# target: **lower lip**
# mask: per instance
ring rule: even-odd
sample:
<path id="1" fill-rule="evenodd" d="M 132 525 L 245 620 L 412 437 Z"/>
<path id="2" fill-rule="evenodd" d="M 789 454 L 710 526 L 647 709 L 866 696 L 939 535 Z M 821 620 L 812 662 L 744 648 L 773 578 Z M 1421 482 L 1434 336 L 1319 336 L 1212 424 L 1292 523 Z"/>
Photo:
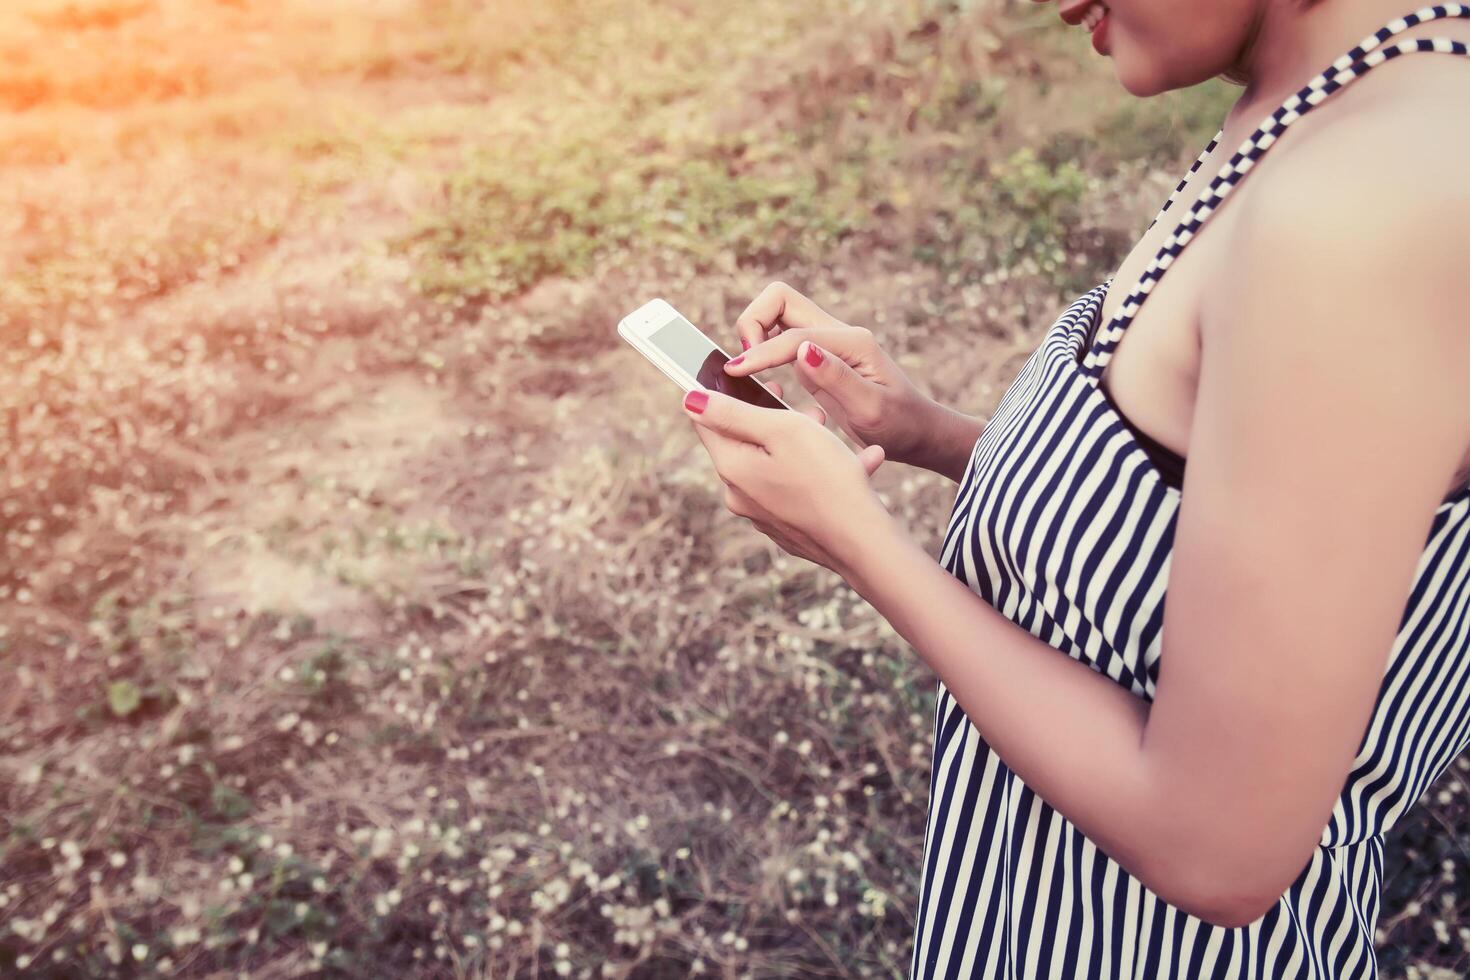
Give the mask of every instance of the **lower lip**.
<path id="1" fill-rule="evenodd" d="M 1108 24 L 1110 15 L 1105 13 L 1095 29 L 1091 33 L 1091 42 L 1094 49 L 1098 54 L 1106 55 L 1110 53 L 1107 36 Z"/>

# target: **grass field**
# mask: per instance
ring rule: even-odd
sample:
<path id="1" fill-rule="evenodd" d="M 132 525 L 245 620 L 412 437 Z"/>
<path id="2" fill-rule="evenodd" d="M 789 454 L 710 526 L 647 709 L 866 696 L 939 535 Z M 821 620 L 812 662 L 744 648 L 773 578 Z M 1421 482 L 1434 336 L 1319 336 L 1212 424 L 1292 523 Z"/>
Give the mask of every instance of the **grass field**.
<path id="1" fill-rule="evenodd" d="M 619 316 L 657 294 L 733 343 L 732 319 L 768 280 L 787 279 L 847 321 L 868 325 L 929 393 L 970 413 L 986 415 L 1061 305 L 1110 273 L 1230 105 L 1223 83 L 1138 102 L 1049 10 L 910 0 L 473 2 L 466 0 L 18 0 L 0 10 L 0 435 L 5 441 L 0 618 L 0 972 L 42 976 L 906 976 L 929 765 L 933 679 L 883 621 L 827 571 L 789 558 L 722 510 L 706 455 L 678 410 L 678 393 L 615 337 Z M 1379 941 L 1385 976 L 1449 978 L 1470 970 L 1470 910 L 1456 875 L 1470 869 L 1470 761 L 1459 759 L 1392 839 Z M 954 485 L 895 465 L 878 472 L 884 500 L 936 547 Z"/>

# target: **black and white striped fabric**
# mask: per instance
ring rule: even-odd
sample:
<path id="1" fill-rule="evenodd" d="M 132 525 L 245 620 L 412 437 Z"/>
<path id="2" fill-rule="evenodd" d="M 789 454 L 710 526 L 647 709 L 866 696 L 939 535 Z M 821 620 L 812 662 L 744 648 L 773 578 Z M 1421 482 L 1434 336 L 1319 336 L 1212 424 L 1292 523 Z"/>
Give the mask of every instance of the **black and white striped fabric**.
<path id="1" fill-rule="evenodd" d="M 1437 506 L 1372 718 L 1338 802 L 1306 867 L 1270 912 L 1246 928 L 1215 927 L 1156 898 L 1035 794 L 990 749 L 940 683 L 921 889 L 911 969 L 917 977 L 1266 978 L 1376 978 L 1373 942 L 1383 868 L 1383 835 L 1470 741 L 1470 490 L 1467 485 Z M 1377 30 L 1272 113 L 1234 155 L 1174 231 L 1115 317 L 1091 340 L 1111 279 L 1090 290 L 1064 310 L 1009 387 L 975 445 L 955 502 L 940 554 L 943 565 L 1014 623 L 1143 697 L 1152 700 L 1158 673 L 1163 612 L 1180 490 L 1162 482 L 1150 459 L 1098 387 L 1103 367 L 1152 287 L 1232 188 L 1291 123 L 1341 87 L 1399 53 L 1434 51 L 1466 55 L 1466 45 L 1445 39 L 1413 39 L 1383 47 L 1388 38 L 1424 20 L 1470 16 L 1470 6 L 1452 4 L 1422 8 Z M 1158 213 L 1168 211 L 1183 182 Z"/>

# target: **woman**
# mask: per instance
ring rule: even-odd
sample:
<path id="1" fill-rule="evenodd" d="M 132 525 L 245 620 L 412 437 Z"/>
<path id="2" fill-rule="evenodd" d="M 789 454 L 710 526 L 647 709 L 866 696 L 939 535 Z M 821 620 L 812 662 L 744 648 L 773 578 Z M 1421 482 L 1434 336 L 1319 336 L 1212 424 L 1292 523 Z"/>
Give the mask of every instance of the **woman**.
<path id="1" fill-rule="evenodd" d="M 766 288 L 736 323 L 748 350 L 725 369 L 745 375 L 790 361 L 821 407 L 804 414 L 757 408 L 719 393 L 690 392 L 684 406 L 727 488 L 725 502 L 786 550 L 835 570 L 892 623 L 940 678 L 933 771 L 912 970 L 917 976 L 1372 977 L 1384 834 L 1470 740 L 1470 275 L 1470 199 L 1463 176 L 1470 149 L 1470 62 L 1399 54 L 1470 53 L 1470 8 L 1446 4 L 1404 15 L 1386 0 L 1224 0 L 1182 5 L 1164 0 L 1064 1 L 1062 18 L 1086 26 L 1130 93 L 1145 96 L 1224 74 L 1245 87 L 1221 128 L 1116 273 L 1063 310 L 985 424 L 923 398 L 864 329 L 843 324 L 782 283 Z M 939 565 L 905 534 L 867 483 L 884 458 L 930 467 L 960 483 Z M 824 423 L 829 415 L 864 448 L 855 455 Z M 1346 88 L 1393 59 L 1399 65 Z"/>

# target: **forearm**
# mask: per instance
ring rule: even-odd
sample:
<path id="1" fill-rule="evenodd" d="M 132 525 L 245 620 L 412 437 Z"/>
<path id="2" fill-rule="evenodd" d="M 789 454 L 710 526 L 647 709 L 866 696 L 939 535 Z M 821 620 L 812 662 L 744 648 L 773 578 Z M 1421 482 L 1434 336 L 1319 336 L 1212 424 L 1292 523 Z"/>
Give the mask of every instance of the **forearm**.
<path id="1" fill-rule="evenodd" d="M 1145 755 L 1142 741 L 1149 710 L 1147 703 L 1083 663 L 1066 656 L 1007 619 L 939 565 L 887 515 L 874 521 L 874 534 L 844 577 L 885 618 L 942 680 L 979 733 L 1013 772 L 1123 867 L 1162 897 L 1186 906 L 1196 900 L 1200 884 L 1188 866 L 1194 844 L 1192 820 L 1179 812 L 1167 781 Z"/>
<path id="2" fill-rule="evenodd" d="M 985 425 L 984 421 L 931 401 L 931 416 L 927 423 L 929 435 L 914 454 L 900 461 L 939 473 L 957 483 L 961 482 L 973 448 Z"/>

